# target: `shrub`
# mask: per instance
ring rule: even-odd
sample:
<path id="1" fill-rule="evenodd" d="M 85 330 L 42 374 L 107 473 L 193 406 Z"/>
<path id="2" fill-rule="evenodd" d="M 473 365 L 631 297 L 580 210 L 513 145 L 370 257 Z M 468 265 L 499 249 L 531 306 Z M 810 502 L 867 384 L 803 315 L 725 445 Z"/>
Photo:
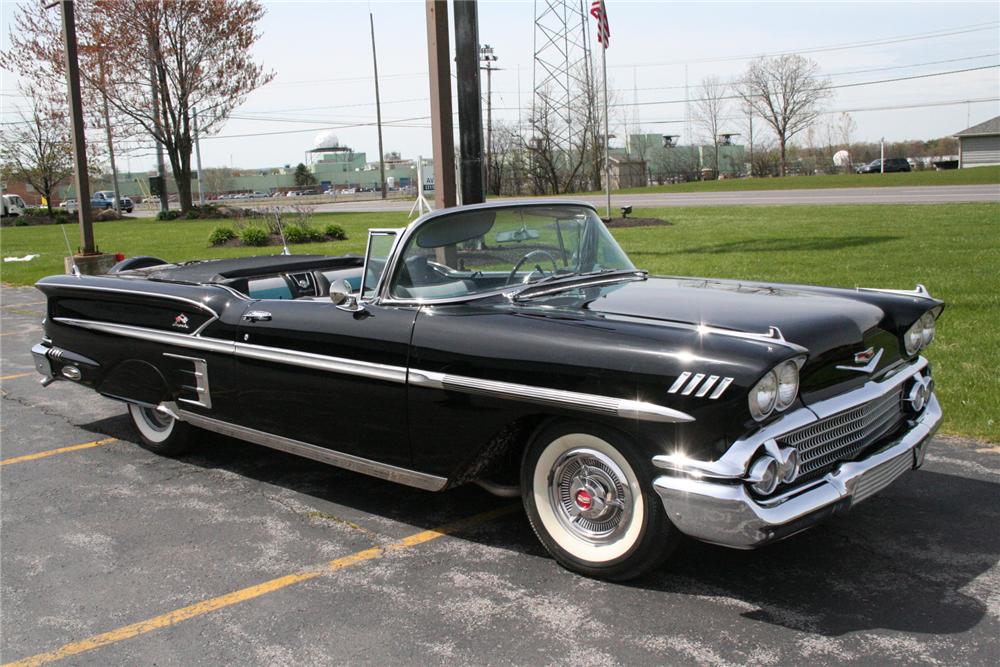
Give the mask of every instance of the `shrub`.
<path id="1" fill-rule="evenodd" d="M 209 239 L 211 245 L 216 246 L 225 244 L 229 240 L 236 238 L 236 234 L 230 227 L 215 227 L 211 233 Z"/>
<path id="2" fill-rule="evenodd" d="M 326 226 L 324 232 L 327 237 L 333 240 L 347 240 L 347 236 L 345 230 L 339 225 L 331 224 Z"/>
<path id="3" fill-rule="evenodd" d="M 167 211 L 162 211 L 157 214 L 156 219 L 160 221 L 169 221 L 178 219 L 180 216 L 180 211 L 169 210 Z"/>
<path id="4" fill-rule="evenodd" d="M 268 244 L 269 240 L 269 235 L 266 229 L 258 226 L 246 226 L 240 233 L 240 239 L 243 244 L 247 246 L 264 246 Z"/>
<path id="5" fill-rule="evenodd" d="M 284 235 L 287 242 L 292 243 L 302 243 L 323 240 L 323 235 L 316 230 L 303 224 L 293 224 L 284 228 Z"/>
<path id="6" fill-rule="evenodd" d="M 185 218 L 189 220 L 194 220 L 198 219 L 202 217 L 199 211 L 195 209 L 191 209 L 185 214 Z"/>

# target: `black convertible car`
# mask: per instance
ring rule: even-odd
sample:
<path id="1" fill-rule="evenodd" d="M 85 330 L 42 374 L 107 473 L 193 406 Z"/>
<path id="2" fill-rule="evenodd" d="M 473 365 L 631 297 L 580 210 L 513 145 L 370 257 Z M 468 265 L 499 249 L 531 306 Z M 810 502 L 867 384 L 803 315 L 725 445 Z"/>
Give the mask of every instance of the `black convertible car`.
<path id="1" fill-rule="evenodd" d="M 365 257 L 275 256 L 168 264 L 151 258 L 127 260 L 106 277 L 52 276 L 37 283 L 48 299 L 44 339 L 32 349 L 43 381 L 72 380 L 125 403 L 145 446 L 156 453 L 179 455 L 199 430 L 217 432 L 433 492 L 473 482 L 498 495 L 519 495 L 539 539 L 560 563 L 580 573 L 614 579 L 634 577 L 659 564 L 684 535 L 729 547 L 750 548 L 792 535 L 877 493 L 906 471 L 921 465 L 924 447 L 942 419 L 928 361 L 919 353 L 931 342 L 943 305 L 919 285 L 914 291 L 836 288 L 648 275 L 634 266 L 588 203 L 531 201 L 463 207 L 434 212 L 401 229 L 371 229 Z"/>

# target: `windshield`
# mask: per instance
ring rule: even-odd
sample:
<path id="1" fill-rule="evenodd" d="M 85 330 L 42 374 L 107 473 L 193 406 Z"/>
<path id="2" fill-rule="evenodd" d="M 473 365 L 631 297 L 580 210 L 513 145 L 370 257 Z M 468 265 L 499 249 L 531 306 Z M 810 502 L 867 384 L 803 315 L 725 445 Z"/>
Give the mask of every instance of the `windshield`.
<path id="1" fill-rule="evenodd" d="M 634 266 L 615 241 L 595 212 L 588 207 L 564 205 L 540 205 L 466 210 L 427 221 L 409 238 L 392 282 L 391 297 L 399 299 L 431 299 L 454 298 L 495 291 L 504 287 L 610 270 L 634 270 Z"/>

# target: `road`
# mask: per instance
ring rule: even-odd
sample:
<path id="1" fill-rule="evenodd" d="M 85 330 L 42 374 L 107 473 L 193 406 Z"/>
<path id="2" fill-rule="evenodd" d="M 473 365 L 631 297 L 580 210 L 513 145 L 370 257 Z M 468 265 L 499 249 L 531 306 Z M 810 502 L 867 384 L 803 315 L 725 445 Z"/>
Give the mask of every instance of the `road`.
<path id="1" fill-rule="evenodd" d="M 78 665 L 141 664 L 180 665 L 478 664 L 519 665 L 941 664 L 997 665 L 1000 652 L 1000 447 L 941 437 L 930 443 L 925 465 L 858 507 L 807 533 L 758 551 L 742 552 L 688 541 L 657 573 L 626 585 L 603 583 L 564 571 L 541 550 L 517 501 L 499 500 L 472 486 L 432 495 L 219 436 L 207 436 L 195 453 L 175 459 L 157 457 L 138 447 L 121 405 L 68 382 L 40 387 L 28 349 L 41 336 L 42 296 L 33 288 L 2 288 L 2 300 L 2 517 L 0 663 L 32 657 Z"/>
<path id="2" fill-rule="evenodd" d="M 612 194 L 612 204 L 614 208 L 629 204 L 637 208 L 704 206 L 882 204 L 959 203 L 963 202 L 1000 203 L 1000 185 L 962 185 L 957 186 L 883 187 L 859 188 L 716 192 L 696 193 L 672 193 Z M 351 201 L 317 203 L 315 212 L 354 212 L 409 211 L 414 204 L 411 200 L 358 199 Z M 605 195 L 573 195 L 566 198 L 590 202 L 599 207 L 605 206 Z M 136 211 L 133 215 L 140 217 L 153 217 L 156 211 Z M 307 204 L 311 203 L 301 199 L 295 203 Z"/>

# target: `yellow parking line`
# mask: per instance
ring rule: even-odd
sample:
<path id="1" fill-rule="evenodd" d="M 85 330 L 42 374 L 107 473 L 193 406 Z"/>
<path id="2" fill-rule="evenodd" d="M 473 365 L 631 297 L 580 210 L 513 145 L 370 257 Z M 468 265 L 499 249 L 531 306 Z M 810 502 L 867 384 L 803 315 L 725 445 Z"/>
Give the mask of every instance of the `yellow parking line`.
<path id="1" fill-rule="evenodd" d="M 34 370 L 29 372 L 26 372 L 0 377 L 0 381 L 3 381 L 17 379 L 35 374 Z"/>
<path id="2" fill-rule="evenodd" d="M 44 664 L 96 649 L 157 630 L 175 625 L 184 621 L 306 581 L 375 559 L 391 552 L 407 549 L 455 532 L 478 525 L 513 512 L 518 509 L 519 505 L 509 505 L 411 535 L 385 547 L 373 547 L 294 574 L 284 576 L 197 603 L 79 641 L 68 643 L 53 651 L 39 654 L 13 662 L 7 663 L 2 667 L 24 667 Z"/>
<path id="3" fill-rule="evenodd" d="M 64 453 L 97 447 L 114 442 L 116 438 L 106 438 L 100 440 L 69 446 L 11 458 L 0 460 L 0 466 L 40 459 Z"/>

